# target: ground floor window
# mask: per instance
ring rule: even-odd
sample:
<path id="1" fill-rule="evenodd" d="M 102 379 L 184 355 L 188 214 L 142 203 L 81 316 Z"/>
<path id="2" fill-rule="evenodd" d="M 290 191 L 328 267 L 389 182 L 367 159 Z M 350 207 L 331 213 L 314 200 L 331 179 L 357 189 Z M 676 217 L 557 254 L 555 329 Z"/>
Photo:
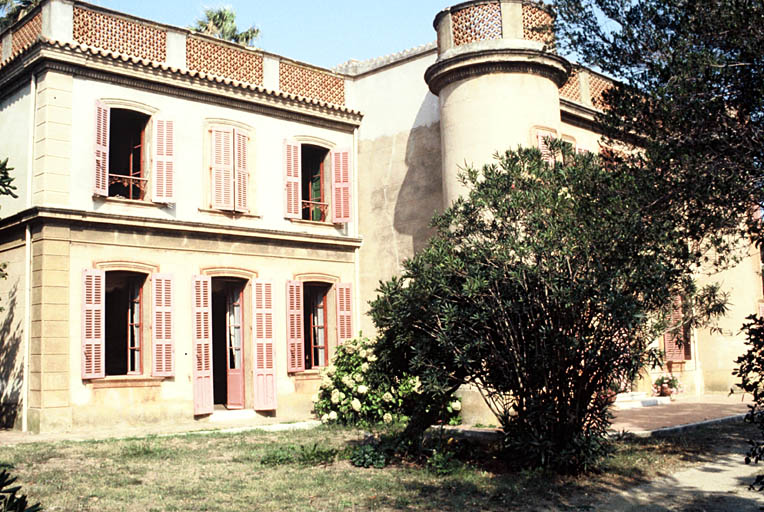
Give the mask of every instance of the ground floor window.
<path id="1" fill-rule="evenodd" d="M 143 290 L 146 279 L 145 274 L 121 271 L 106 272 L 105 295 L 105 337 L 104 341 L 105 359 L 105 375 L 138 375 L 143 373 L 143 353 L 144 347 L 142 330 L 143 326 Z"/>

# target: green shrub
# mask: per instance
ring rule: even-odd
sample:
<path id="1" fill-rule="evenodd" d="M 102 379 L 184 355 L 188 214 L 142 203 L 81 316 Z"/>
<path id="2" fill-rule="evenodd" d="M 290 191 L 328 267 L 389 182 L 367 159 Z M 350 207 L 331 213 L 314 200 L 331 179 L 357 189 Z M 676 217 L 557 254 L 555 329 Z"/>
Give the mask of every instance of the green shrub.
<path id="1" fill-rule="evenodd" d="M 387 459 L 385 452 L 378 444 L 363 444 L 353 449 L 350 457 L 350 461 L 354 466 L 366 468 L 374 467 L 380 469 L 386 465 Z"/>

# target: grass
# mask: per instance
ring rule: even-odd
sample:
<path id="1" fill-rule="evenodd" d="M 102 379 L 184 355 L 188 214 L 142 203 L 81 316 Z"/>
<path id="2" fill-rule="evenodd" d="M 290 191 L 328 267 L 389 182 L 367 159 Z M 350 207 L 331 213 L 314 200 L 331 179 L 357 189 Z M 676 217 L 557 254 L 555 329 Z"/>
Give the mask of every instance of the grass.
<path id="1" fill-rule="evenodd" d="M 354 468 L 347 459 L 353 446 L 363 439 L 362 431 L 323 427 L 301 432 L 253 432 L 84 442 L 32 443 L 0 448 L 0 467 L 10 468 L 32 502 L 42 501 L 46 511 L 177 511 L 306 510 L 349 511 L 436 510 L 453 511 L 482 510 L 580 510 L 581 497 L 633 485 L 688 465 L 712 460 L 716 451 L 737 443 L 742 447 L 755 431 L 748 426 L 737 423 L 710 426 L 673 436 L 644 439 L 625 437 L 616 442 L 616 453 L 598 472 L 576 478 L 559 478 L 536 471 L 505 472 L 493 471 L 489 460 L 479 466 L 457 464 L 452 474 L 440 475 L 424 466 L 403 463 L 381 469 Z"/>

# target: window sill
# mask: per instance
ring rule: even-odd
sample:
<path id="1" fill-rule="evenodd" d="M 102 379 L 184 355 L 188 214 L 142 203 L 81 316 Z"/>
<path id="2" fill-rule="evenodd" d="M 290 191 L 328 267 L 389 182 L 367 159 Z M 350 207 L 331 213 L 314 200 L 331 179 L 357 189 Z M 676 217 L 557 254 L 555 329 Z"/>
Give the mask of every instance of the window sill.
<path id="1" fill-rule="evenodd" d="M 159 387 L 161 383 L 166 378 L 162 377 L 128 376 L 109 376 L 101 379 L 92 379 L 88 381 L 92 384 L 93 389 L 145 387 Z"/>
<path id="2" fill-rule="evenodd" d="M 107 197 L 95 195 L 92 197 L 105 203 L 123 204 L 142 207 L 161 208 L 167 207 L 169 205 L 166 203 L 157 203 L 149 201 L 143 200 L 134 200 L 125 198 L 117 197 Z"/>
<path id="3" fill-rule="evenodd" d="M 296 372 L 292 372 L 289 374 L 300 380 L 317 380 L 321 378 L 321 373 L 320 373 L 323 368 L 315 368 Z"/>
<path id="4" fill-rule="evenodd" d="M 225 210 L 220 210 L 209 208 L 198 208 L 198 211 L 202 213 L 207 213 L 221 216 L 237 218 L 241 218 L 260 219 L 261 215 L 256 214 Z"/>
<path id="5" fill-rule="evenodd" d="M 333 227 L 341 225 L 339 224 L 335 224 L 331 222 L 323 221 L 315 221 L 300 219 L 289 218 L 288 220 L 296 224 L 313 225 L 318 226 L 322 226 Z"/>

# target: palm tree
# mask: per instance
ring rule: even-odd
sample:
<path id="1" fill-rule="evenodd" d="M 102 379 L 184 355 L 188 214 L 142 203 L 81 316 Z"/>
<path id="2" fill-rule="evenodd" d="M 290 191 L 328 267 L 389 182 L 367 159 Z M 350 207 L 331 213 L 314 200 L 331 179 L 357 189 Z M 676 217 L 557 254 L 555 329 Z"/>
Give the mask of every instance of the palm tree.
<path id="1" fill-rule="evenodd" d="M 0 31 L 11 25 L 20 19 L 40 3 L 41 0 L 0 0 Z"/>
<path id="2" fill-rule="evenodd" d="M 196 25 L 191 27 L 194 30 L 222 39 L 249 46 L 253 44 L 254 40 L 259 36 L 259 29 L 254 26 L 239 33 L 235 23 L 235 14 L 232 9 L 225 7 L 214 9 L 204 9 L 204 19 L 200 19 L 196 20 Z"/>

